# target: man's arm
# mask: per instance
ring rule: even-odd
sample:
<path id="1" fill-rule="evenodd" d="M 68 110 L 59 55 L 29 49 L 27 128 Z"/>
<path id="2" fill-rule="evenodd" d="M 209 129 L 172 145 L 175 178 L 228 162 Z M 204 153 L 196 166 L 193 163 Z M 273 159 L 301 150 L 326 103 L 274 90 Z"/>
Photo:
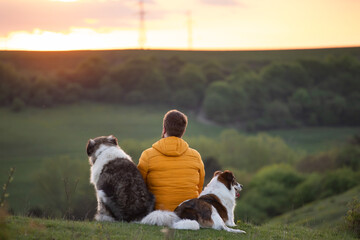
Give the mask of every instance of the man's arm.
<path id="1" fill-rule="evenodd" d="M 199 178 L 199 182 L 198 189 L 199 195 L 202 191 L 204 182 L 205 174 L 204 165 L 200 155 L 199 156 L 200 163 L 201 167 L 200 165 Z"/>
<path id="2" fill-rule="evenodd" d="M 138 166 L 137 166 L 146 184 L 147 184 L 148 165 L 148 158 L 145 152 L 145 150 L 141 155 L 140 159 L 139 160 Z"/>

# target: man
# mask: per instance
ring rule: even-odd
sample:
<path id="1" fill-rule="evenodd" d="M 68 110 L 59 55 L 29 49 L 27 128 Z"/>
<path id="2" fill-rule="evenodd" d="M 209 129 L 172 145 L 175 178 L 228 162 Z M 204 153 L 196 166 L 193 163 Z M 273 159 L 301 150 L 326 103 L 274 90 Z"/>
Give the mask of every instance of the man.
<path id="1" fill-rule="evenodd" d="M 141 156 L 139 162 L 138 167 L 145 181 L 149 190 L 154 194 L 156 199 L 155 210 L 167 210 L 172 211 L 181 203 L 186 200 L 198 197 L 202 190 L 205 176 L 204 165 L 199 154 L 196 150 L 189 148 L 189 146 L 182 138 L 187 126 L 187 119 L 186 115 L 176 110 L 171 110 L 165 114 L 163 121 L 163 126 L 162 139 L 153 144 L 152 147 L 144 151 Z"/>

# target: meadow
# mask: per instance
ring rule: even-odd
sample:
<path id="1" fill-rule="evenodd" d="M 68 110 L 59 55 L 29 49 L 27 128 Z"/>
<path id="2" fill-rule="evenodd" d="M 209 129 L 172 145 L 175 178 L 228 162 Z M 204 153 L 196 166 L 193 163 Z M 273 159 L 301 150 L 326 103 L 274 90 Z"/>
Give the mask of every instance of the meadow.
<path id="1" fill-rule="evenodd" d="M 128 106 L 90 103 L 80 104 L 47 109 L 29 108 L 21 112 L 16 113 L 4 108 L 0 109 L 0 160 L 1 164 L 0 173 L 0 182 L 5 182 L 10 167 L 16 167 L 15 177 L 9 188 L 10 195 L 8 200 L 11 208 L 20 213 L 26 212 L 31 205 L 38 204 L 43 201 L 34 191 L 34 176 L 45 161 L 59 161 L 63 156 L 77 162 L 87 163 L 85 148 L 88 139 L 97 136 L 114 134 L 126 152 L 132 150 L 135 144 L 136 151 L 131 155 L 136 163 L 142 150 L 150 147 L 152 143 L 160 137 L 163 114 L 169 109 L 163 107 L 149 106 Z M 304 129 L 268 131 L 269 135 L 281 137 L 293 148 L 308 152 L 314 152 L 327 150 L 339 144 L 360 130 L 359 128 L 308 128 Z M 226 127 L 203 124 L 197 120 L 195 113 L 189 112 L 189 125 L 184 139 L 191 140 L 201 136 L 212 139 L 216 139 Z M 133 147 L 128 150 L 127 145 Z"/>

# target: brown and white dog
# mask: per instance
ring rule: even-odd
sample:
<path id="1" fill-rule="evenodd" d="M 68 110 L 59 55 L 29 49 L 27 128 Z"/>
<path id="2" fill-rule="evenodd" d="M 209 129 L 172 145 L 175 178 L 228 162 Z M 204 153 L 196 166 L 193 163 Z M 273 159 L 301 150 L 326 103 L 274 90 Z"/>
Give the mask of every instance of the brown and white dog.
<path id="1" fill-rule="evenodd" d="M 196 230 L 200 228 L 211 228 L 219 230 L 224 230 L 235 233 L 245 233 L 245 231 L 236 229 L 228 228 L 236 226 L 234 222 L 234 211 L 236 203 L 235 199 L 239 196 L 239 193 L 242 189 L 242 185 L 237 182 L 232 172 L 228 171 L 216 171 L 212 179 L 202 192 L 198 198 L 187 200 L 180 204 L 173 212 L 167 211 L 154 211 L 142 219 L 141 223 L 153 225 L 168 226 L 175 229 L 189 229 Z"/>

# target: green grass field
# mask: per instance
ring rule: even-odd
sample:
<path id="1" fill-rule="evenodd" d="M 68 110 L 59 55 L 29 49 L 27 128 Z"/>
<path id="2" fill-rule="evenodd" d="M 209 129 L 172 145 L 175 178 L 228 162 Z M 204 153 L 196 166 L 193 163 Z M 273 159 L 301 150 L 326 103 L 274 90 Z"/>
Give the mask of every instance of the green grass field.
<path id="1" fill-rule="evenodd" d="M 328 150 L 345 142 L 351 137 L 356 134 L 360 134 L 360 127 L 343 127 L 339 128 L 323 127 L 311 128 L 307 127 L 307 128 L 294 129 L 282 130 L 274 130 L 265 132 L 272 136 L 278 136 L 282 138 L 290 147 L 299 149 L 304 150 L 309 153 L 313 153 Z"/>
<path id="2" fill-rule="evenodd" d="M 355 197 L 360 198 L 360 187 L 356 187 L 342 194 L 334 196 L 308 204 L 303 207 L 287 213 L 278 217 L 273 218 L 268 224 L 294 224 L 300 226 L 304 226 L 314 228 L 320 228 L 325 229 L 331 226 L 340 226 L 344 221 L 344 217 L 348 209 L 347 204 Z"/>
<path id="3" fill-rule="evenodd" d="M 239 234 L 229 233 L 225 231 L 219 231 L 211 229 L 201 229 L 197 231 L 185 230 L 173 230 L 161 227 L 143 225 L 131 223 L 132 224 L 120 222 L 114 223 L 84 222 L 77 222 L 61 220 L 51 220 L 21 217 L 8 217 L 6 222 L 10 237 L 18 239 L 106 239 L 204 239 L 295 239 L 314 239 L 325 239 L 329 240 L 334 239 L 355 239 L 352 234 L 336 229 L 321 231 L 299 226 L 287 225 L 276 225 L 256 226 L 249 224 L 240 223 L 237 228 L 247 231 L 247 234 Z"/>
<path id="4" fill-rule="evenodd" d="M 41 166 L 42 160 L 55 159 L 64 156 L 80 161 L 87 161 L 85 147 L 88 139 L 96 136 L 114 134 L 119 140 L 121 144 L 133 139 L 135 145 L 141 142 L 140 151 L 151 146 L 152 142 L 159 138 L 161 133 L 163 115 L 168 110 L 163 107 L 145 106 L 121 106 L 90 103 L 77 104 L 79 105 L 63 106 L 47 109 L 28 108 L 18 114 L 4 108 L 0 108 L 0 183 L 5 183 L 10 166 L 16 168 L 14 179 L 9 188 L 10 195 L 9 202 L 16 211 L 24 212 L 28 206 L 38 200 L 33 192 L 33 182 L 34 174 Z M 271 135 L 283 137 L 292 147 L 310 152 L 328 149 L 339 144 L 354 133 L 359 132 L 360 128 L 308 128 L 308 129 L 273 131 L 267 132 Z M 187 113 L 189 117 L 189 124 L 185 138 L 201 136 L 212 138 L 218 137 L 225 128 L 217 126 L 206 125 L 197 121 L 193 113 Z"/>

